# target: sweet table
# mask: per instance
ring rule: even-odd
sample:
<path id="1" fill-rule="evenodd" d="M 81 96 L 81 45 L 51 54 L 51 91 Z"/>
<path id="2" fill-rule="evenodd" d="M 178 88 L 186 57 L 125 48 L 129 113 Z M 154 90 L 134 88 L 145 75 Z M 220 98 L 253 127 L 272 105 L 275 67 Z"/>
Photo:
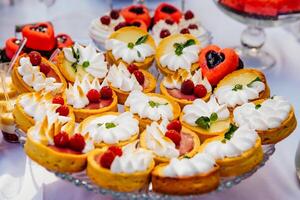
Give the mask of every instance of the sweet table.
<path id="1" fill-rule="evenodd" d="M 52 200 L 57 199 L 71 199 L 75 200 L 84 199 L 111 199 L 111 197 L 95 195 L 64 181 L 57 178 L 52 174 L 35 164 L 30 163 L 26 157 L 20 145 L 7 143 L 3 141 L 0 144 L 0 199 L 33 199 L 37 200 L 42 199 Z M 108 9 L 104 2 L 95 0 L 85 1 L 74 0 L 70 1 L 64 0 L 58 1 L 52 6 L 48 8 L 43 4 L 36 0 L 29 0 L 25 1 L 17 1 L 17 7 L 0 6 L 0 11 L 1 15 L 0 22 L 1 31 L 0 38 L 0 43 L 2 47 L 5 40 L 13 34 L 15 24 L 46 20 L 52 20 L 55 26 L 56 32 L 65 32 L 69 34 L 76 40 L 84 42 L 89 42 L 87 28 L 90 21 Z M 285 199 L 300 199 L 300 185 L 296 177 L 294 161 L 296 148 L 300 140 L 300 127 L 290 137 L 276 145 L 276 150 L 274 154 L 264 167 L 257 171 L 254 175 L 233 188 L 220 193 L 215 193 L 203 196 L 203 199 L 238 199 L 251 200 L 270 199 L 274 200 Z M 266 72 L 272 94 L 278 94 L 287 97 L 295 107 L 296 117 L 300 120 L 300 58 L 299 54 L 300 50 L 300 45 L 294 37 L 282 27 L 267 29 L 268 39 L 265 47 L 275 55 L 278 61 L 275 68 Z M 218 10 L 211 0 L 188 0 L 185 8 L 192 8 L 195 13 L 201 20 L 204 26 L 211 31 L 214 38 L 213 42 L 225 47 L 239 44 L 239 36 L 244 26 L 228 17 Z M 148 0 L 150 4 L 157 2 Z M 115 1 L 113 2 L 119 3 L 122 1 Z"/>

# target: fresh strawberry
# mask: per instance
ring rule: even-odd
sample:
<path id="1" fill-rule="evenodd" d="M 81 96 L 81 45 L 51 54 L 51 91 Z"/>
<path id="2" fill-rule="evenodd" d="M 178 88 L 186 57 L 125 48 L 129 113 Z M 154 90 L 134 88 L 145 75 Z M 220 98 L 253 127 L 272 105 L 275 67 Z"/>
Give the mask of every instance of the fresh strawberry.
<path id="1" fill-rule="evenodd" d="M 108 86 L 103 86 L 105 87 L 102 87 L 100 91 L 101 99 L 111 99 L 113 95 L 112 89 Z"/>
<path id="2" fill-rule="evenodd" d="M 165 135 L 165 136 L 169 138 L 174 142 L 176 146 L 180 145 L 181 137 L 180 133 L 175 130 L 168 130 Z"/>
<path id="3" fill-rule="evenodd" d="M 93 89 L 89 90 L 87 94 L 87 98 L 88 98 L 90 103 L 98 103 L 100 98 L 100 94 L 99 91 L 96 90 L 96 89 Z"/>
<path id="4" fill-rule="evenodd" d="M 104 168 L 110 169 L 111 165 L 113 161 L 116 156 L 117 155 L 112 152 L 112 151 L 108 150 L 110 151 L 105 151 L 107 152 L 103 153 L 100 159 L 100 165 Z"/>
<path id="5" fill-rule="evenodd" d="M 193 80 L 192 82 L 189 78 L 188 80 L 186 80 L 182 83 L 181 88 L 181 92 L 184 94 L 189 95 L 193 94 L 194 89 L 194 85 Z"/>
<path id="6" fill-rule="evenodd" d="M 144 74 L 140 71 L 138 70 L 134 71 L 133 73 L 135 76 L 140 85 L 143 85 L 145 80 Z"/>
<path id="7" fill-rule="evenodd" d="M 46 75 L 50 72 L 50 68 L 51 69 L 49 65 L 45 63 L 40 63 L 40 72 L 44 73 Z"/>
<path id="8" fill-rule="evenodd" d="M 170 130 L 174 130 L 180 133 L 182 128 L 181 122 L 178 120 L 174 120 L 172 121 L 167 125 L 167 129 Z"/>
<path id="9" fill-rule="evenodd" d="M 194 13 L 190 10 L 189 10 L 185 12 L 184 16 L 185 20 L 188 20 L 194 18 Z"/>
<path id="10" fill-rule="evenodd" d="M 194 91 L 194 95 L 200 98 L 204 97 L 205 95 L 206 97 L 207 91 L 207 90 L 203 84 L 199 84 L 195 86 Z"/>
<path id="11" fill-rule="evenodd" d="M 65 148 L 63 147 L 67 147 L 69 143 L 69 138 L 68 133 L 64 132 L 66 131 L 62 131 L 60 132 L 56 135 L 54 137 L 54 142 L 55 146 Z"/>
<path id="12" fill-rule="evenodd" d="M 103 25 L 107 25 L 108 26 L 109 25 L 111 20 L 109 16 L 105 15 L 101 17 L 100 20 Z"/>
<path id="13" fill-rule="evenodd" d="M 122 152 L 123 153 L 121 148 L 116 146 L 111 146 L 107 149 L 111 151 L 116 155 L 119 156 L 122 156 Z"/>
<path id="14" fill-rule="evenodd" d="M 69 145 L 70 149 L 71 149 L 78 152 L 82 152 L 82 150 L 83 150 L 85 146 L 85 142 L 84 137 L 79 133 L 77 133 L 75 134 L 71 137 L 69 141 Z"/>
<path id="15" fill-rule="evenodd" d="M 58 115 L 64 116 L 68 116 L 69 114 L 69 110 L 68 106 L 64 105 L 62 105 L 56 109 L 56 112 L 60 114 Z"/>
<path id="16" fill-rule="evenodd" d="M 33 64 L 31 65 L 38 66 L 41 62 L 41 54 L 39 52 L 35 51 L 31 51 L 28 55 L 30 59 L 30 62 Z"/>
<path id="17" fill-rule="evenodd" d="M 138 68 L 135 64 L 130 64 L 127 68 L 128 70 L 131 74 L 135 71 L 139 69 Z"/>
<path id="18" fill-rule="evenodd" d="M 65 105 L 64 104 L 64 100 L 62 96 L 56 96 L 52 99 L 52 103 L 55 104 Z"/>

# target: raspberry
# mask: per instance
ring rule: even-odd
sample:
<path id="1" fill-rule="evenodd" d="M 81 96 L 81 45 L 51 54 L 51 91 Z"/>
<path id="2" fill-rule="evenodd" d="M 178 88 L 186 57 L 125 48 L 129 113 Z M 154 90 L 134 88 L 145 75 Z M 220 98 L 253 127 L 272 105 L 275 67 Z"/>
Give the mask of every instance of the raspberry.
<path id="1" fill-rule="evenodd" d="M 105 25 L 109 25 L 111 20 L 109 16 L 105 15 L 106 16 L 102 16 L 100 19 L 101 23 Z"/>
<path id="2" fill-rule="evenodd" d="M 59 132 L 57 135 L 54 136 L 54 142 L 55 146 L 65 148 L 63 147 L 67 147 L 69 143 L 69 138 L 68 134 L 64 131 Z"/>
<path id="3" fill-rule="evenodd" d="M 172 130 L 168 130 L 165 135 L 165 136 L 169 138 L 173 141 L 176 146 L 180 145 L 181 137 L 180 133 L 176 132 L 178 131 Z"/>
<path id="4" fill-rule="evenodd" d="M 205 95 L 206 97 L 207 91 L 207 90 L 204 85 L 200 84 L 198 85 L 196 85 L 194 89 L 194 95 L 200 98 L 204 97 Z"/>
<path id="5" fill-rule="evenodd" d="M 56 112 L 60 114 L 58 115 L 64 116 L 68 116 L 69 112 L 69 110 L 68 106 L 64 105 L 62 105 L 56 109 Z"/>
<path id="6" fill-rule="evenodd" d="M 79 133 L 77 133 L 75 134 L 71 137 L 69 141 L 69 145 L 70 149 L 71 149 L 78 152 L 82 152 L 82 150 L 83 150 L 85 146 L 85 142 L 84 137 Z"/>
<path id="7" fill-rule="evenodd" d="M 87 98 L 89 99 L 89 102 L 94 103 L 98 103 L 100 98 L 100 94 L 99 91 L 95 90 L 97 89 L 92 89 L 90 90 L 89 90 L 87 94 Z"/>
<path id="8" fill-rule="evenodd" d="M 111 146 L 107 149 L 113 152 L 116 156 L 122 156 L 122 152 L 123 153 L 121 148 L 116 146 Z"/>
<path id="9" fill-rule="evenodd" d="M 41 54 L 39 52 L 35 51 L 31 51 L 28 55 L 30 59 L 30 62 L 33 64 L 31 65 L 38 66 L 41 62 Z"/>
<path id="10" fill-rule="evenodd" d="M 194 18 L 194 15 L 192 11 L 190 10 L 189 10 L 185 12 L 184 16 L 185 20 L 188 20 Z"/>
<path id="11" fill-rule="evenodd" d="M 189 95 L 193 94 L 194 88 L 194 84 L 191 80 L 187 79 L 189 80 L 186 80 L 182 83 L 181 88 L 181 92 L 184 94 Z"/>
<path id="12" fill-rule="evenodd" d="M 40 72 L 44 73 L 46 75 L 50 72 L 50 68 L 51 69 L 49 65 L 45 63 L 40 63 Z"/>
<path id="13" fill-rule="evenodd" d="M 180 121 L 178 120 L 174 120 L 172 121 L 167 125 L 167 129 L 170 130 L 174 130 L 178 132 L 181 132 L 182 126 Z"/>
<path id="14" fill-rule="evenodd" d="M 108 86 L 105 86 L 101 88 L 100 92 L 101 96 L 101 99 L 111 99 L 113 95 L 112 89 Z"/>
<path id="15" fill-rule="evenodd" d="M 103 153 L 100 159 L 100 165 L 104 168 L 110 169 L 111 165 L 113 161 L 116 156 L 116 154 L 115 154 L 111 151 L 105 151 L 107 152 Z"/>
<path id="16" fill-rule="evenodd" d="M 63 97 L 59 96 L 57 96 L 53 98 L 52 102 L 53 104 L 57 104 L 64 105 L 64 101 Z"/>

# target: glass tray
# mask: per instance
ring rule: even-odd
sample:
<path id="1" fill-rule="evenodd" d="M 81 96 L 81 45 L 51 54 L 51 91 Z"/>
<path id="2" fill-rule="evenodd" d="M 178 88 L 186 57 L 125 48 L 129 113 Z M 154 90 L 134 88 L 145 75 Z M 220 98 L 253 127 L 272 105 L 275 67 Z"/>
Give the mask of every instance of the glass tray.
<path id="1" fill-rule="evenodd" d="M 56 176 L 73 184 L 76 186 L 85 188 L 87 191 L 97 193 L 103 195 L 110 195 L 114 198 L 119 199 L 141 199 L 145 200 L 152 199 L 158 200 L 173 199 L 194 199 L 201 196 L 202 197 L 209 195 L 216 192 L 221 192 L 234 186 L 238 184 L 242 181 L 253 175 L 259 169 L 264 166 L 269 159 L 275 151 L 275 145 L 274 144 L 270 145 L 262 145 L 264 156 L 262 162 L 252 170 L 246 173 L 239 176 L 227 178 L 222 178 L 219 187 L 215 191 L 208 193 L 197 195 L 178 196 L 162 194 L 153 192 L 151 184 L 147 188 L 142 191 L 131 193 L 122 192 L 118 192 L 102 188 L 94 184 L 87 176 L 85 171 L 78 173 L 71 173 L 73 174 L 53 172 Z"/>

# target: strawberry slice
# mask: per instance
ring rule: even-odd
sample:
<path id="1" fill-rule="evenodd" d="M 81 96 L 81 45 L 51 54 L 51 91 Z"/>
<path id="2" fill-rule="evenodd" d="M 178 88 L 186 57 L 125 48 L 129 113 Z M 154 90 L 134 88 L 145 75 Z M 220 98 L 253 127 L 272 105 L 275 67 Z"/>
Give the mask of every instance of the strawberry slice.
<path id="1" fill-rule="evenodd" d="M 100 164 L 103 168 L 110 169 L 112 163 L 116 156 L 116 154 L 109 150 L 110 151 L 105 151 L 107 152 L 103 153 L 100 159 Z"/>
<path id="2" fill-rule="evenodd" d="M 53 104 L 57 104 L 64 105 L 64 100 L 62 96 L 55 96 L 52 101 Z"/>
<path id="3" fill-rule="evenodd" d="M 111 146 L 107 149 L 113 152 L 116 156 L 122 156 L 122 152 L 123 153 L 121 148 L 116 146 Z"/>
<path id="4" fill-rule="evenodd" d="M 57 135 L 54 136 L 54 143 L 56 147 L 60 147 L 63 148 L 68 146 L 69 142 L 69 138 L 68 134 L 64 131 L 59 132 Z"/>
<path id="5" fill-rule="evenodd" d="M 165 136 L 169 138 L 173 141 L 176 146 L 179 146 L 180 145 L 181 137 L 180 133 L 179 133 L 175 130 L 168 130 L 165 135 Z"/>
<path id="6" fill-rule="evenodd" d="M 182 126 L 180 121 L 178 120 L 174 120 L 172 121 L 167 125 L 167 129 L 170 130 L 174 130 L 178 132 L 179 134 L 181 132 Z"/>
<path id="7" fill-rule="evenodd" d="M 82 152 L 82 150 L 83 150 L 85 146 L 85 142 L 84 137 L 79 133 L 77 133 L 75 134 L 71 137 L 69 141 L 69 145 L 70 149 L 71 149 L 78 152 Z"/>

